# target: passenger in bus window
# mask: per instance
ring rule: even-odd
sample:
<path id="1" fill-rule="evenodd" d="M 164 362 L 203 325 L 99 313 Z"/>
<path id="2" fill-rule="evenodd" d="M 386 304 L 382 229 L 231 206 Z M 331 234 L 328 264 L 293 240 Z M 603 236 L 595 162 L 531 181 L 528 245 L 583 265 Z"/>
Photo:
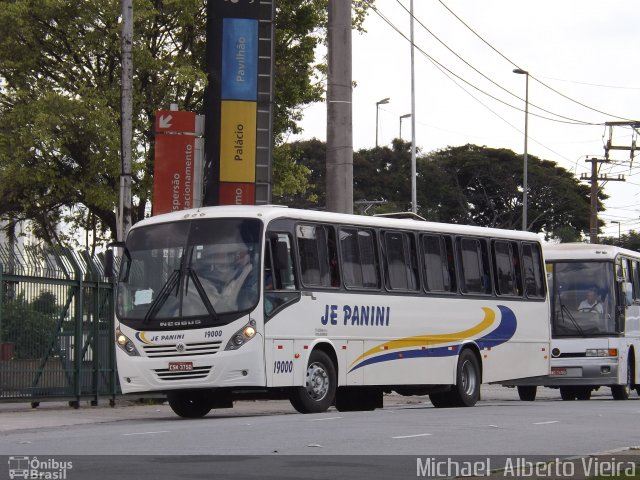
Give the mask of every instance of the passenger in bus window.
<path id="1" fill-rule="evenodd" d="M 578 307 L 578 312 L 592 313 L 596 313 L 601 315 L 603 312 L 603 308 L 602 304 L 598 300 L 598 296 L 597 289 L 594 287 L 588 289 L 586 298 L 582 301 Z"/>
<path id="2" fill-rule="evenodd" d="M 203 262 L 207 267 L 205 271 L 197 273 L 202 279 L 203 286 L 210 298 L 212 304 L 217 313 L 221 313 L 247 309 L 257 300 L 257 288 L 255 274 L 252 274 L 253 267 L 249 250 L 244 242 L 240 241 L 236 243 L 218 244 L 208 246 Z"/>

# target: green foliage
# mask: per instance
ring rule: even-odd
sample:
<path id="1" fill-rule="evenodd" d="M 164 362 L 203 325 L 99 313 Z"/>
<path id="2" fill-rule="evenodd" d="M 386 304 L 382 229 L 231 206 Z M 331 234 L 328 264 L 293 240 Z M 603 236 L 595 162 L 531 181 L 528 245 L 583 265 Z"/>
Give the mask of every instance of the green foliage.
<path id="1" fill-rule="evenodd" d="M 33 220 L 36 234 L 50 243 L 66 239 L 57 237 L 56 226 L 63 218 L 75 228 L 90 228 L 100 235 L 115 235 L 120 173 L 120 6 L 119 0 L 90 0 L 76 3 L 63 0 L 0 0 L 0 199 L 0 220 Z M 204 90 L 206 86 L 205 62 L 206 0 L 135 0 L 134 5 L 133 84 L 133 223 L 144 217 L 152 194 L 154 149 L 153 145 L 155 112 L 176 102 L 181 110 L 203 113 Z M 297 124 L 302 117 L 302 107 L 323 99 L 326 65 L 316 60 L 316 49 L 326 40 L 327 0 L 290 0 L 276 3 L 274 142 L 278 147 L 286 134 L 299 131 Z M 292 162 L 289 153 L 277 151 L 274 166 L 276 182 L 273 189 L 281 194 L 301 192 L 307 188 L 307 170 Z M 360 29 L 369 1 L 354 0 L 354 28 Z"/>
<path id="2" fill-rule="evenodd" d="M 417 165 L 417 184 L 418 214 L 429 220 L 519 230 L 522 226 L 522 159 L 511 150 L 466 145 L 459 147 L 451 147 L 424 155 L 418 152 Z M 578 239 L 589 230 L 590 189 L 581 183 L 569 172 L 553 162 L 529 156 L 528 167 L 528 212 L 529 230 L 567 241 Z M 410 144 L 396 138 L 391 146 L 360 150 L 354 153 L 354 201 L 382 201 L 386 203 L 368 209 L 367 214 L 411 210 L 411 159 Z M 325 171 L 326 145 L 316 139 L 292 143 L 288 151 L 295 164 L 306 166 L 310 171 L 310 186 L 306 193 L 279 196 L 280 202 L 292 206 L 306 208 L 326 205 Z M 317 197 L 317 204 L 308 200 L 309 193 Z M 599 200 L 606 198 L 602 193 Z"/>
<path id="3" fill-rule="evenodd" d="M 619 246 L 627 249 L 635 251 L 640 252 L 640 232 L 632 230 L 627 233 L 620 236 L 620 238 L 616 237 L 603 237 L 599 238 L 599 242 L 603 244 Z"/>
<path id="4" fill-rule="evenodd" d="M 23 294 L 19 294 L 15 299 L 4 299 L 2 306 L 2 329 L 0 336 L 3 342 L 9 342 L 14 344 L 14 359 L 38 359 L 44 357 L 47 353 L 59 319 L 60 309 L 56 305 L 56 296 L 49 292 L 43 292 L 32 302 L 28 302 Z"/>
<path id="5" fill-rule="evenodd" d="M 466 145 L 461 147 L 452 147 L 427 155 L 418 185 L 424 196 L 420 204 L 429 206 L 428 218 L 435 214 L 452 222 L 510 229 L 522 229 L 522 159 L 511 150 Z M 527 230 L 537 232 L 543 232 L 549 236 L 555 236 L 556 231 L 565 231 L 569 227 L 576 236 L 589 231 L 589 188 L 581 183 L 568 171 L 551 161 L 538 159 L 534 156 L 528 156 L 528 187 Z M 602 193 L 599 200 L 606 199 Z"/>
<path id="6" fill-rule="evenodd" d="M 286 168 L 274 168 L 274 176 L 273 203 L 300 208 L 314 208 L 325 205 L 326 199 L 326 190 L 325 183 L 326 143 L 313 138 L 312 140 L 289 143 L 276 148 L 274 154 L 274 165 L 278 166 L 285 162 L 289 164 Z M 296 170 L 305 172 L 304 180 L 297 183 L 295 188 L 280 188 L 287 183 L 293 184 L 294 179 L 282 178 L 283 173 Z"/>

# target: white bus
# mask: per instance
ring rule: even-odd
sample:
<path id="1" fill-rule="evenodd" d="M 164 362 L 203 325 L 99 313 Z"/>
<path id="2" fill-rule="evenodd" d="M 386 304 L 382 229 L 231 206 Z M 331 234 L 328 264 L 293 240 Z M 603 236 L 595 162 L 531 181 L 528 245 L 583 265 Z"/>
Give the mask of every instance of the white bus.
<path id="1" fill-rule="evenodd" d="M 613 399 L 626 400 L 633 389 L 640 391 L 640 380 L 638 376 L 640 356 L 640 253 L 612 246 L 580 243 L 548 244 L 543 245 L 545 257 L 552 312 L 552 354 L 550 375 L 540 379 L 516 382 L 522 400 L 535 400 L 537 386 L 559 388 L 562 400 L 588 400 L 594 390 L 610 386 Z"/>
<path id="2" fill-rule="evenodd" d="M 409 219 L 371 217 L 298 210 L 281 207 L 230 206 L 181 211 L 149 218 L 130 228 L 120 268 L 116 306 L 117 365 L 122 393 L 165 391 L 171 408 L 182 417 L 203 417 L 213 408 L 232 407 L 235 398 L 289 398 L 296 410 L 303 413 L 323 412 L 333 404 L 340 411 L 382 408 L 383 393 L 428 394 L 436 407 L 473 406 L 479 398 L 481 383 L 549 374 L 549 307 L 541 248 L 537 235 L 525 232 L 433 223 Z"/>

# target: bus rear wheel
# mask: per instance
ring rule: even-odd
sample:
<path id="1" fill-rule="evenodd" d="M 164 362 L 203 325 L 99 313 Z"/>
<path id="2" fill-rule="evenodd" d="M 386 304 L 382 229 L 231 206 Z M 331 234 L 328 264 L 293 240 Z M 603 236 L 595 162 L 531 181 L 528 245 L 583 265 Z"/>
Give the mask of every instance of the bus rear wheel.
<path id="1" fill-rule="evenodd" d="M 535 401 L 537 392 L 537 386 L 518 386 L 517 389 L 520 400 L 525 401 Z"/>
<path id="2" fill-rule="evenodd" d="M 306 372 L 305 386 L 296 388 L 291 392 L 290 401 L 293 407 L 300 413 L 320 413 L 325 411 L 333 404 L 336 392 L 337 382 L 337 376 L 334 364 L 327 354 L 319 350 L 314 350 L 310 356 Z"/>
<path id="3" fill-rule="evenodd" d="M 199 390 L 185 390 L 183 391 L 172 391 L 167 393 L 167 398 L 170 408 L 179 416 L 186 418 L 201 418 L 208 414 L 212 408 L 212 403 L 207 391 Z"/>
<path id="4" fill-rule="evenodd" d="M 452 386 L 449 391 L 430 394 L 430 400 L 434 407 L 439 408 L 462 407 L 470 407 L 475 405 L 480 397 L 480 391 L 481 377 L 479 363 L 475 354 L 469 349 L 464 349 L 459 355 L 456 372 L 456 384 Z"/>

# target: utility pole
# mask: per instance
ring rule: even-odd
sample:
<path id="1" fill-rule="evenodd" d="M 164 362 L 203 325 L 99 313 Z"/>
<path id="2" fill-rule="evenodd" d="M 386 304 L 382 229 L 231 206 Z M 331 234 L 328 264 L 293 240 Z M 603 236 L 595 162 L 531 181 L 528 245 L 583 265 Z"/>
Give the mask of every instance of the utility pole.
<path id="1" fill-rule="evenodd" d="M 326 182 L 327 186 L 326 207 L 328 211 L 353 214 L 353 149 L 352 126 L 352 76 L 351 3 L 343 0 L 329 0 L 328 11 L 328 74 L 327 97 L 327 131 Z"/>
<path id="2" fill-rule="evenodd" d="M 122 56 L 121 91 L 121 164 L 120 187 L 120 199 L 119 206 L 117 240 L 123 242 L 132 224 L 131 218 L 132 202 L 131 187 L 132 179 L 131 175 L 132 153 L 132 89 L 133 67 L 132 53 L 133 31 L 133 9 L 132 0 L 122 0 L 121 5 L 123 21 L 121 45 Z"/>
<path id="3" fill-rule="evenodd" d="M 599 163 L 609 163 L 611 160 L 592 158 L 585 160 L 589 163 L 591 163 L 591 175 L 581 174 L 581 180 L 585 180 L 591 182 L 590 203 L 590 244 L 598 244 L 598 195 L 599 189 L 598 182 L 601 181 L 605 183 L 608 181 L 625 181 L 624 175 L 619 175 L 617 177 L 610 177 L 606 174 L 599 174 Z"/>

